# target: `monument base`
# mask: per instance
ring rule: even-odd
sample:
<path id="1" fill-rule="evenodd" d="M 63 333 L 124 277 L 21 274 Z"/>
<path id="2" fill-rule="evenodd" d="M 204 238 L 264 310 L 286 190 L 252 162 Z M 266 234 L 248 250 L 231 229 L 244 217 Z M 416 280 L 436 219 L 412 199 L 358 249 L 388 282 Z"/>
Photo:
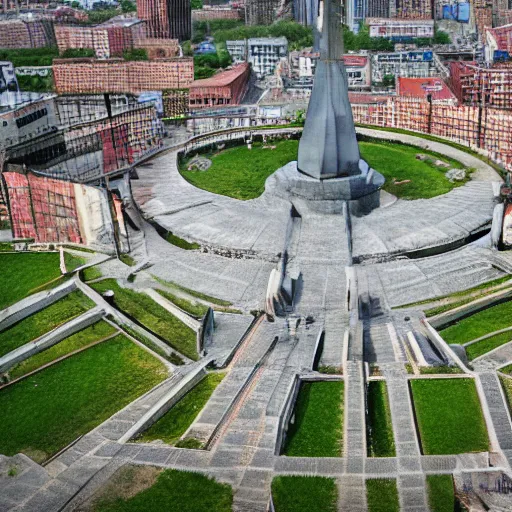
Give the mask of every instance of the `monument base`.
<path id="1" fill-rule="evenodd" d="M 313 178 L 299 172 L 297 166 L 297 162 L 291 162 L 278 170 L 266 180 L 265 187 L 266 192 L 290 201 L 299 200 L 305 201 L 310 209 L 322 213 L 338 214 L 343 212 L 344 203 L 348 203 L 349 210 L 355 215 L 364 215 L 380 206 L 380 190 L 384 183 L 385 179 L 380 173 L 370 168 L 364 160 L 360 160 L 361 175 L 321 180 Z"/>

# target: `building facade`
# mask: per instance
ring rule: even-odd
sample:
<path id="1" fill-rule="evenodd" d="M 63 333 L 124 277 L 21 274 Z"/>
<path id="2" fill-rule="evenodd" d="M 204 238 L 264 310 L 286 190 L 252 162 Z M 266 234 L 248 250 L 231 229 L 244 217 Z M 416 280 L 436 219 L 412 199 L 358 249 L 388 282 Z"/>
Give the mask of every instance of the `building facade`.
<path id="1" fill-rule="evenodd" d="M 60 94 L 123 93 L 136 94 L 147 91 L 156 91 L 170 89 L 186 89 L 192 84 L 194 75 L 194 66 L 192 58 L 171 58 L 152 61 L 127 61 L 120 59 L 107 59 L 103 60 L 89 59 L 55 59 L 53 65 L 54 82 L 56 91 Z"/>
<path id="2" fill-rule="evenodd" d="M 280 0 L 245 0 L 246 21 L 249 25 L 272 24 L 279 16 L 279 11 L 283 2 Z"/>
<path id="3" fill-rule="evenodd" d="M 102 24 L 93 27 L 56 25 L 55 32 L 58 47 L 61 54 L 68 49 L 76 49 L 85 48 L 94 50 L 97 58 L 109 58 L 113 56 L 120 56 L 125 50 L 129 50 L 135 47 L 140 39 L 144 38 L 146 34 L 144 24 L 141 20 L 130 18 L 125 18 L 119 17 Z"/>
<path id="4" fill-rule="evenodd" d="M 247 40 L 232 40 L 230 41 L 226 41 L 226 47 L 234 63 L 235 62 L 242 62 L 247 60 Z"/>
<path id="5" fill-rule="evenodd" d="M 257 76 L 261 77 L 273 74 L 279 61 L 286 58 L 288 54 L 288 42 L 284 36 L 279 38 L 252 38 L 248 40 L 248 60 Z"/>
<path id="6" fill-rule="evenodd" d="M 55 44 L 55 38 L 53 20 L 49 19 L 23 19 L 15 18 L 0 19 L 0 49 L 37 48 L 47 47 Z"/>
<path id="7" fill-rule="evenodd" d="M 415 19 L 417 20 L 390 18 L 368 18 L 366 21 L 369 27 L 370 37 L 382 37 L 391 39 L 396 41 L 407 40 L 415 38 L 434 38 L 434 20 Z"/>
<path id="8" fill-rule="evenodd" d="M 192 23 L 191 5 L 190 0 L 137 0 L 137 17 L 146 21 L 146 28 L 147 36 L 153 38 L 165 38 L 177 39 L 180 41 L 191 39 Z"/>
<path id="9" fill-rule="evenodd" d="M 415 77 L 419 78 L 433 76 L 436 72 L 433 57 L 433 52 L 430 50 L 425 51 L 417 50 L 411 51 L 374 53 L 371 57 L 371 62 L 372 82 L 377 83 L 381 83 L 386 75 L 391 75 L 405 77 Z"/>
<path id="10" fill-rule="evenodd" d="M 250 73 L 250 66 L 246 63 L 241 63 L 229 70 L 222 72 L 207 79 L 194 81 L 190 88 L 190 95 L 189 99 L 191 108 L 207 108 L 219 106 L 228 106 L 238 105 L 243 98 L 247 90 Z"/>
<path id="11" fill-rule="evenodd" d="M 467 105 L 505 109 L 509 110 L 512 109 L 512 67 L 496 65 L 492 67 L 486 68 L 481 67 L 475 63 L 465 62 L 450 62 L 450 84 L 453 91 L 460 101 Z"/>
<path id="12" fill-rule="evenodd" d="M 293 0 L 293 14 L 294 20 L 303 25 L 308 26 L 313 26 L 316 22 L 318 15 L 318 0 Z"/>

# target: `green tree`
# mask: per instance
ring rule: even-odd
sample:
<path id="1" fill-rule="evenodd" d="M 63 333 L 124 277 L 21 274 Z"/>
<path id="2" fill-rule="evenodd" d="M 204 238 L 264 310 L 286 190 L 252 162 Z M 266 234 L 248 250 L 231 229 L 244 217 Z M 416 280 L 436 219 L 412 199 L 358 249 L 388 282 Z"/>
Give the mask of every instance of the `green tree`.
<path id="1" fill-rule="evenodd" d="M 95 52 L 93 49 L 89 48 L 68 48 L 62 53 L 61 57 L 64 58 L 78 58 L 91 57 L 95 57 Z"/>
<path id="2" fill-rule="evenodd" d="M 133 1 L 129 0 L 121 0 L 120 4 L 122 12 L 125 13 L 134 12 L 137 10 L 136 5 Z"/>
<path id="3" fill-rule="evenodd" d="M 388 87 L 395 87 L 396 81 L 395 75 L 391 74 L 386 74 L 388 75 L 384 75 L 382 83 L 383 86 Z"/>
<path id="4" fill-rule="evenodd" d="M 203 8 L 203 1 L 201 0 L 191 0 L 191 8 L 194 10 L 199 10 Z"/>
<path id="5" fill-rule="evenodd" d="M 125 60 L 134 61 L 147 61 L 148 59 L 147 49 L 138 49 L 134 48 L 129 50 L 125 50 L 123 53 L 123 57 Z"/>

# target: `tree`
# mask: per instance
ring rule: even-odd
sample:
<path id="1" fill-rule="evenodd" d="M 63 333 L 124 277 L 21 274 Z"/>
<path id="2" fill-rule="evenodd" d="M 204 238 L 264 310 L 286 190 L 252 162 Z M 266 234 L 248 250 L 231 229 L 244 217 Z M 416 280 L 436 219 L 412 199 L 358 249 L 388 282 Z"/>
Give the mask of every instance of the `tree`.
<path id="1" fill-rule="evenodd" d="M 121 0 L 120 4 L 122 12 L 125 13 L 134 12 L 137 10 L 136 5 L 133 1 L 129 0 Z"/>
<path id="2" fill-rule="evenodd" d="M 395 80 L 395 75 L 391 74 L 385 74 L 383 78 L 382 85 L 385 87 L 395 87 L 396 79 Z"/>
<path id="3" fill-rule="evenodd" d="M 201 0 L 191 0 L 191 8 L 194 10 L 199 10 L 203 8 L 203 1 Z"/>

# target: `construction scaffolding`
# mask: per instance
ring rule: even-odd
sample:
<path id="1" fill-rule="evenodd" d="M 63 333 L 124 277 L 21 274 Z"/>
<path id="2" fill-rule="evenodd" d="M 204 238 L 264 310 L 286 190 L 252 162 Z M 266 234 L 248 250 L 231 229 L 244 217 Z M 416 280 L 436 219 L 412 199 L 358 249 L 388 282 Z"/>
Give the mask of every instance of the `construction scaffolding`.
<path id="1" fill-rule="evenodd" d="M 504 166 L 508 171 L 512 173 L 512 112 L 501 109 L 486 108 L 464 105 L 455 106 L 440 104 L 433 104 L 423 100 L 389 98 L 386 103 L 364 103 L 352 104 L 353 116 L 356 123 L 404 129 L 446 137 L 454 141 L 476 149 L 486 150 L 490 158 Z"/>
<path id="2" fill-rule="evenodd" d="M 512 109 L 512 67 L 500 64 L 499 67 L 482 68 L 474 63 L 458 62 L 454 62 L 450 64 L 450 84 L 454 93 L 462 103 L 468 105 L 507 109 Z"/>

